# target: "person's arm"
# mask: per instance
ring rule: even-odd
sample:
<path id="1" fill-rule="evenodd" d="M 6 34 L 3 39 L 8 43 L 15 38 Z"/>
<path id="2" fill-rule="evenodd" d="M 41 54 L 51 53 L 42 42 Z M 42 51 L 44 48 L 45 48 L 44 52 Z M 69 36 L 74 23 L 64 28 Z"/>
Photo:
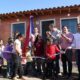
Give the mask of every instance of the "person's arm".
<path id="1" fill-rule="evenodd" d="M 69 42 L 72 42 L 73 38 L 72 37 L 70 38 L 63 34 L 61 34 L 62 37 Z"/>
<path id="2" fill-rule="evenodd" d="M 48 33 L 50 36 L 51 37 L 54 39 L 56 39 L 56 37 L 55 36 L 50 33 L 52 32 L 48 32 Z"/>
<path id="3" fill-rule="evenodd" d="M 55 44 L 55 48 L 56 52 L 60 52 L 60 50 Z"/>

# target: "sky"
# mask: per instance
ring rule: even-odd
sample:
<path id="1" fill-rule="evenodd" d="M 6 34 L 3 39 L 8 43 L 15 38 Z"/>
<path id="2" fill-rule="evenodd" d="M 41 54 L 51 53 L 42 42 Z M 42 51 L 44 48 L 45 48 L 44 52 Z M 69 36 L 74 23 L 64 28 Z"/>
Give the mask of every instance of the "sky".
<path id="1" fill-rule="evenodd" d="M 46 8 L 51 8 L 56 7 L 60 6 L 58 7 L 63 6 L 68 6 L 77 4 L 78 6 L 80 4 L 80 0 L 1 0 L 0 3 L 0 14 L 5 13 L 17 12 L 22 11 L 32 10 L 37 9 L 41 9 L 44 8 L 42 9 Z"/>

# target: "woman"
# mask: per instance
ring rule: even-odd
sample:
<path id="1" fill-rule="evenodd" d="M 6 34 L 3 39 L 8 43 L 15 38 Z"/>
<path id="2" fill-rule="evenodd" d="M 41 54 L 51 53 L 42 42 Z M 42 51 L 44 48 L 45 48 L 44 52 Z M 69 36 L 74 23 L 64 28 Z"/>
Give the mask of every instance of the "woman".
<path id="1" fill-rule="evenodd" d="M 10 78 L 11 78 L 13 70 L 12 71 L 13 63 L 13 57 L 12 59 L 13 55 L 12 53 L 13 49 L 13 39 L 10 37 L 9 37 L 6 45 L 3 53 L 4 58 L 7 60 L 7 74 L 8 72 L 7 76 Z"/>
<path id="2" fill-rule="evenodd" d="M 34 43 L 34 48 L 35 48 L 34 52 L 34 56 L 39 57 L 43 57 L 44 55 L 44 45 L 42 37 L 39 35 L 38 34 Z M 36 64 L 35 67 L 37 66 L 37 70 L 36 70 L 39 76 L 42 72 L 41 70 L 42 62 L 43 62 L 41 58 L 35 58 L 34 60 L 34 64 Z M 42 68 L 43 68 L 43 67 L 42 66 Z"/>

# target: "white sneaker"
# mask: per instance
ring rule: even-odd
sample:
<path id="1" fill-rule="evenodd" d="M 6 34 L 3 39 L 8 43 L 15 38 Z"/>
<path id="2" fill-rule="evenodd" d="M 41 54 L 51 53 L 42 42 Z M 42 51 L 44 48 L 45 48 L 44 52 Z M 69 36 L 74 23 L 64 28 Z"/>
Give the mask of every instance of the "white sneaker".
<path id="1" fill-rule="evenodd" d="M 18 80 L 17 77 L 15 77 L 11 80 Z"/>
<path id="2" fill-rule="evenodd" d="M 61 74 L 63 73 L 58 73 L 59 76 L 63 75 Z"/>
<path id="3" fill-rule="evenodd" d="M 22 76 L 21 80 L 27 80 L 27 77 Z"/>

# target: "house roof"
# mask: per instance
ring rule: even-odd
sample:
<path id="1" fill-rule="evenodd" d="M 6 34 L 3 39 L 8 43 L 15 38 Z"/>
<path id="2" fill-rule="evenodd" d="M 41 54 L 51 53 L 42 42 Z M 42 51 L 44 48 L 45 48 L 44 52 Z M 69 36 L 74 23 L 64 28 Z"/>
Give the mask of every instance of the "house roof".
<path id="1" fill-rule="evenodd" d="M 80 12 L 80 5 L 69 5 L 71 6 L 67 6 L 55 7 L 51 8 L 39 9 L 30 10 L 24 11 L 15 12 L 9 13 L 0 14 L 0 19 L 7 19 L 16 18 L 20 17 L 19 18 L 24 17 L 27 16 L 25 17 L 32 15 L 36 16 L 41 15 L 45 15 L 56 14 L 60 14 L 68 12 L 66 13 L 71 12 L 75 13 L 75 11 L 78 12 Z"/>

